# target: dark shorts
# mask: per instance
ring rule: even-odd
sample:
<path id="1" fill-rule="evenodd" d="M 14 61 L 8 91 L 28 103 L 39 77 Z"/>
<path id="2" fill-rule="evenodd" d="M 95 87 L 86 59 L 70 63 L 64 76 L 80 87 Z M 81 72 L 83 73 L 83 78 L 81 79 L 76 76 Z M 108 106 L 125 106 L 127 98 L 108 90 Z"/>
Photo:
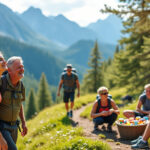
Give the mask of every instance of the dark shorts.
<path id="1" fill-rule="evenodd" d="M 100 125 L 104 123 L 109 123 L 107 124 L 111 125 L 115 122 L 117 118 L 117 114 L 116 113 L 112 113 L 111 115 L 104 117 L 101 116 L 93 119 L 93 121 L 95 124 L 96 125 Z"/>
<path id="2" fill-rule="evenodd" d="M 65 92 L 64 90 L 64 98 L 63 96 L 64 103 L 68 103 L 69 102 L 69 98 L 72 103 L 74 100 L 74 96 L 75 92 Z"/>
<path id="3" fill-rule="evenodd" d="M 140 116 L 142 118 L 145 116 L 147 116 L 147 114 L 139 113 L 138 111 L 134 111 L 134 113 L 135 117 Z"/>

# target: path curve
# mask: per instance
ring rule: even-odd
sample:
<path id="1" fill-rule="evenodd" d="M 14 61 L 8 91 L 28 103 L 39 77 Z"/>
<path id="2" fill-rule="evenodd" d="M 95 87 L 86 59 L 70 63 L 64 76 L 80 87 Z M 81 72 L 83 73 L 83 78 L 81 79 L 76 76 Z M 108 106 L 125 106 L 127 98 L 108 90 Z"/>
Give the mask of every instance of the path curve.
<path id="1" fill-rule="evenodd" d="M 103 131 L 101 130 L 97 132 L 94 132 L 93 134 L 93 122 L 85 118 L 80 117 L 80 115 L 84 110 L 87 106 L 87 105 L 81 108 L 74 111 L 73 121 L 76 122 L 78 122 L 78 126 L 82 127 L 84 132 L 84 136 L 87 136 L 85 137 L 97 140 L 102 140 L 102 141 L 107 143 L 111 146 L 112 150 L 131 150 L 130 141 L 121 139 L 119 136 L 118 131 L 116 126 L 113 126 L 113 131 L 115 132 L 111 133 L 107 133 L 109 132 L 103 130 Z M 106 137 L 106 139 L 101 139 L 98 135 L 100 134 L 104 134 Z M 112 139 L 113 140 L 108 140 L 108 139 Z M 118 144 L 120 145 L 117 145 Z"/>

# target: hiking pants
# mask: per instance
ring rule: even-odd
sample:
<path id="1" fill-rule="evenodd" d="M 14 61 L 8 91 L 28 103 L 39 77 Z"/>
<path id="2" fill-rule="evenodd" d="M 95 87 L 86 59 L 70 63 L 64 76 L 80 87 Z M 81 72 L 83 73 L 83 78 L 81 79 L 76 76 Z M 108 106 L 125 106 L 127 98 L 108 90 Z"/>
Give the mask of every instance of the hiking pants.
<path id="1" fill-rule="evenodd" d="M 0 132 L 1 132 L 6 141 L 8 146 L 8 150 L 17 150 L 16 143 L 17 142 L 18 130 L 17 125 L 14 125 L 12 126 L 2 122 L 0 122 L 0 125 L 2 128 Z"/>
<path id="2" fill-rule="evenodd" d="M 116 113 L 112 113 L 111 115 L 104 117 L 101 116 L 101 117 L 94 118 L 93 121 L 96 126 L 98 125 L 102 125 L 104 123 L 108 123 L 109 126 L 113 126 L 111 125 L 116 121 L 117 117 L 117 114 Z"/>

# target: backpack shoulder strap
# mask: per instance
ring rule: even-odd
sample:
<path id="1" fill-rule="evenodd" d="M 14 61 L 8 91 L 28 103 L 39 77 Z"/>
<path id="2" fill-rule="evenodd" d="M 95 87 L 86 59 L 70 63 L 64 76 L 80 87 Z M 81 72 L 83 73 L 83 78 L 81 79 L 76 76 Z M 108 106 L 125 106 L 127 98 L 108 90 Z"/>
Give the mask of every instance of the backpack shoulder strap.
<path id="1" fill-rule="evenodd" d="M 108 107 L 110 110 L 111 106 L 111 100 L 108 96 Z"/>
<path id="2" fill-rule="evenodd" d="M 102 99 L 98 98 L 97 101 L 98 105 L 97 108 L 96 113 L 98 113 L 101 106 L 101 102 L 99 101 Z"/>
<path id="3" fill-rule="evenodd" d="M 17 91 L 16 93 L 23 93 L 23 84 L 21 80 L 21 91 Z"/>
<path id="4" fill-rule="evenodd" d="M 66 71 L 63 75 L 65 80 L 67 79 L 67 73 Z"/>
<path id="5" fill-rule="evenodd" d="M 6 75 L 2 75 L 1 79 L 2 81 L 2 85 L 0 89 L 0 91 L 2 94 L 3 95 L 7 88 L 7 82 Z"/>
<path id="6" fill-rule="evenodd" d="M 1 78 L 2 82 L 2 86 L 0 87 L 0 91 L 3 96 L 6 90 L 7 91 L 15 92 L 8 89 L 7 88 L 8 80 L 7 82 L 6 74 L 4 74 L 4 76 L 3 74 Z M 17 91 L 16 93 L 23 93 L 23 84 L 21 80 L 21 91 Z"/>

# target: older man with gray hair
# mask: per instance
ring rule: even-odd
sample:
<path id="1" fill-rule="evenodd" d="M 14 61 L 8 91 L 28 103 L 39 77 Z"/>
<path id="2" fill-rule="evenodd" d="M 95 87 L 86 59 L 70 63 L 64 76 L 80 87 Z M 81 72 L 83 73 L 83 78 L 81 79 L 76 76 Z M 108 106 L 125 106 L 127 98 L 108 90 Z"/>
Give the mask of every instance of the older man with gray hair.
<path id="1" fill-rule="evenodd" d="M 21 80 L 24 76 L 24 70 L 23 61 L 21 57 L 14 56 L 10 58 L 7 60 L 8 73 L 0 78 L 0 87 L 2 95 L 2 101 L 0 104 L 0 130 L 2 134 L 8 145 L 8 150 L 17 150 L 16 144 L 17 138 L 18 127 L 17 118 L 20 117 L 22 123 L 22 127 L 23 131 L 22 134 L 23 136 L 27 134 L 27 128 L 26 126 L 24 114 L 22 102 L 25 100 L 25 88 Z"/>
<path id="2" fill-rule="evenodd" d="M 136 110 L 126 110 L 123 112 L 124 116 L 128 118 L 132 117 L 136 118 L 134 117 L 138 116 L 142 117 L 150 115 L 150 84 L 146 84 L 144 87 L 145 90 L 143 94 L 141 96 L 140 94 L 139 100 L 137 105 Z"/>

